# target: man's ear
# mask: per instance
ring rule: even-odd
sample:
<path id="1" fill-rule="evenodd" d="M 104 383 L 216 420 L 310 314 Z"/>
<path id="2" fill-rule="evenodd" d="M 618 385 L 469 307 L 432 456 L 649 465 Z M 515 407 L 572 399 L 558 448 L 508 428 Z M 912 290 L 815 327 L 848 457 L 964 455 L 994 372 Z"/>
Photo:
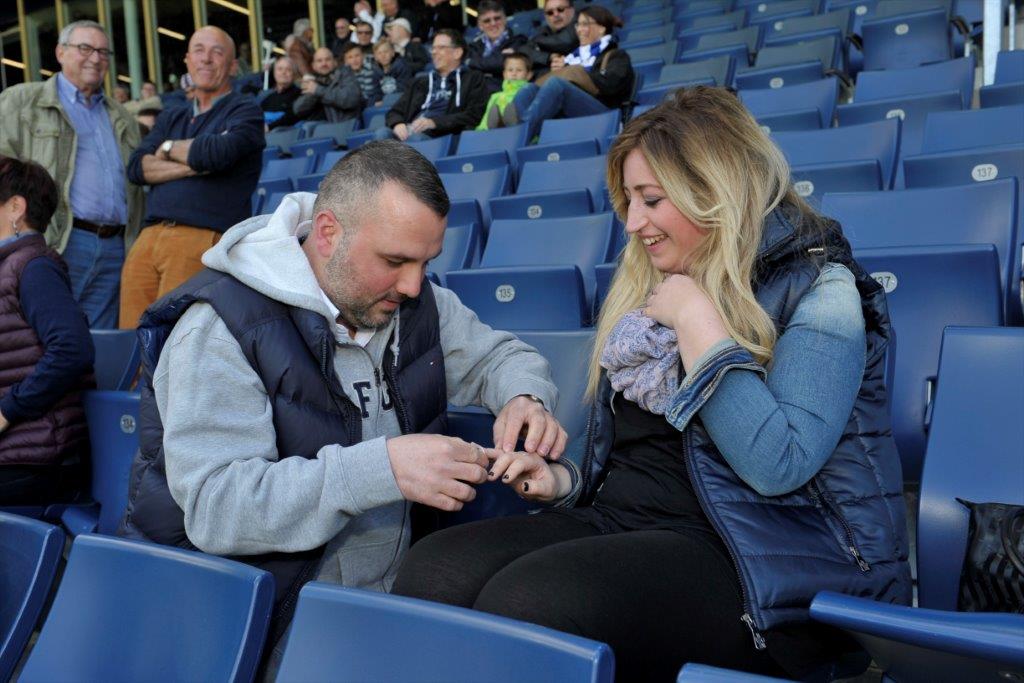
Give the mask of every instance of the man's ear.
<path id="1" fill-rule="evenodd" d="M 321 210 L 314 216 L 312 228 L 308 239 L 312 241 L 312 245 L 317 254 L 324 258 L 330 258 L 333 254 L 337 244 L 342 240 L 342 231 L 346 228 L 338 220 L 332 212 L 327 210 Z"/>

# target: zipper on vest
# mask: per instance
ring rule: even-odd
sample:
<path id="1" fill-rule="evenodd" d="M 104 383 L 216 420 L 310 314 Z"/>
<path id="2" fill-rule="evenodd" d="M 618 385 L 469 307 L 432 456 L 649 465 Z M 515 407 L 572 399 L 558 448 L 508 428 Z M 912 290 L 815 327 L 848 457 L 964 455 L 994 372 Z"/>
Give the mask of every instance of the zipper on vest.
<path id="1" fill-rule="evenodd" d="M 595 456 L 594 451 L 594 442 L 593 432 L 594 418 L 597 408 L 597 402 L 595 401 L 592 406 L 587 419 L 586 432 L 586 443 L 581 464 L 581 488 L 580 493 L 577 497 L 577 501 L 584 496 L 588 495 L 588 488 L 590 484 L 590 475 L 592 467 L 592 463 Z"/>
<path id="2" fill-rule="evenodd" d="M 683 456 L 691 482 L 691 485 L 697 496 L 698 500 L 705 515 L 726 547 L 736 572 L 741 591 L 742 607 L 744 611 L 740 618 L 743 623 L 747 625 L 751 633 L 754 648 L 759 651 L 767 649 L 765 639 L 753 620 L 751 605 L 747 588 L 733 544 L 726 536 L 717 518 L 710 511 L 710 504 L 707 499 L 705 490 L 699 485 L 695 466 L 690 450 L 691 428 L 687 427 L 682 434 Z"/>
<path id="3" fill-rule="evenodd" d="M 397 384 L 393 375 L 389 369 L 384 368 L 384 378 L 388 383 L 392 400 L 399 418 L 401 428 L 404 434 L 412 433 L 412 426 L 409 420 L 408 416 L 402 395 L 397 389 Z M 378 371 L 375 367 L 375 376 Z"/>
<path id="4" fill-rule="evenodd" d="M 851 554 L 859 568 L 863 572 L 868 572 L 871 568 L 868 562 L 864 559 L 857 546 L 852 529 L 834 501 L 820 486 L 815 478 L 811 480 L 809 488 L 814 496 L 818 499 L 829 514 L 834 517 L 843 529 L 846 541 L 845 549 Z"/>

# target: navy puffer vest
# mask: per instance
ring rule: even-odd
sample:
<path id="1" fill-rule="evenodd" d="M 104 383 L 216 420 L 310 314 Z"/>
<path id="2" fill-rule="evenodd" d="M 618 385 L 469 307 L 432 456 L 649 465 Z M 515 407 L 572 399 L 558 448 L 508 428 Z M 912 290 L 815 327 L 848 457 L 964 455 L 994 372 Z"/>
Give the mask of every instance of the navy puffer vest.
<path id="1" fill-rule="evenodd" d="M 312 459 L 321 447 L 331 444 L 350 445 L 362 441 L 360 410 L 345 395 L 333 366 L 335 343 L 331 323 L 316 313 L 276 302 L 226 274 L 206 269 L 150 307 L 140 320 L 139 335 L 143 350 L 143 375 L 140 415 L 140 450 L 131 469 L 128 507 L 119 531 L 120 535 L 195 550 L 185 533 L 183 513 L 170 495 L 164 466 L 163 427 L 152 389 L 152 378 L 162 349 L 176 322 L 195 301 L 210 304 L 240 345 L 241 350 L 262 381 L 272 405 L 278 452 Z M 446 388 L 437 309 L 431 286 L 425 281 L 418 299 L 407 300 L 400 308 L 400 336 L 397 366 L 390 344 L 384 355 L 384 372 L 403 433 L 443 433 L 446 426 Z M 324 548 L 320 547 L 297 553 L 273 553 L 232 558 L 266 569 L 275 575 L 276 601 L 275 620 L 286 622 L 302 585 L 314 577 Z"/>
<path id="2" fill-rule="evenodd" d="M 910 604 L 911 596 L 907 535 L 900 463 L 891 431 L 884 373 L 892 333 L 883 290 L 853 259 L 850 248 L 837 223 L 831 223 L 825 235 L 799 232 L 785 212 L 777 210 L 766 220 L 755 283 L 755 295 L 782 335 L 801 298 L 815 282 L 825 261 L 843 264 L 853 273 L 861 297 L 866 329 L 866 361 L 861 387 L 839 444 L 819 473 L 807 484 L 791 493 L 771 498 L 759 495 L 735 474 L 706 432 L 698 414 L 683 431 L 681 453 L 704 511 L 729 550 L 741 582 L 746 621 L 759 648 L 764 646 L 760 631 L 808 620 L 808 606 L 817 591 L 832 590 L 893 603 Z M 600 483 L 614 437 L 614 427 L 609 405 L 612 389 L 604 377 L 595 400 L 582 469 L 585 487 L 580 499 L 583 504 L 591 501 Z"/>
<path id="3" fill-rule="evenodd" d="M 76 462 L 85 462 L 90 449 L 81 391 L 95 387 L 90 373 L 79 378 L 49 411 L 37 418 L 16 423 L 0 434 L 0 465 L 53 466 Z M 57 253 L 47 247 L 43 234 L 30 234 L 0 248 L 0 397 L 31 375 L 46 351 L 34 330 L 25 319 L 20 302 L 19 289 L 22 273 L 30 261 L 40 257 L 53 259 L 66 271 L 66 265 Z"/>

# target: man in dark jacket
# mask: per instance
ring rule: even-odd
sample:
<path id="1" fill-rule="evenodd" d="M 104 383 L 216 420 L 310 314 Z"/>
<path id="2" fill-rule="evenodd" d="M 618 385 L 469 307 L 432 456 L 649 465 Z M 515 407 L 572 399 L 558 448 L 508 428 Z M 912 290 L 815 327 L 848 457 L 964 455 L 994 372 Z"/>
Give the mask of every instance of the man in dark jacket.
<path id="1" fill-rule="evenodd" d="M 345 121 L 359 115 L 364 103 L 358 80 L 355 74 L 343 65 L 339 67 L 335 61 L 332 52 L 327 48 L 319 48 L 314 55 L 314 79 L 304 78 L 302 85 L 303 94 L 297 98 L 293 106 L 294 112 L 299 118 L 313 120 L 325 120 L 331 122 Z"/>
<path id="2" fill-rule="evenodd" d="M 437 137 L 473 128 L 480 120 L 486 105 L 487 92 L 481 72 L 466 69 L 462 63 L 466 47 L 461 34 L 451 29 L 442 29 L 434 38 L 432 52 L 435 71 L 414 81 L 386 116 L 386 127 L 378 131 L 378 140 L 394 137 L 404 141 Z"/>
<path id="3" fill-rule="evenodd" d="M 478 25 L 482 32 L 472 40 L 467 47 L 466 64 L 469 68 L 480 71 L 484 74 L 489 92 L 495 92 L 501 88 L 505 56 L 519 50 L 528 41 L 525 36 L 512 34 L 507 25 L 507 19 L 503 5 L 497 0 L 482 0 L 478 8 Z"/>
<path id="4" fill-rule="evenodd" d="M 552 55 L 565 56 L 578 47 L 579 42 L 574 25 L 575 13 L 572 0 L 546 0 L 544 7 L 546 24 L 520 51 L 530 56 L 533 61 L 533 73 L 538 77 L 549 70 Z"/>
<path id="5" fill-rule="evenodd" d="M 461 7 L 452 5 L 448 0 L 425 0 L 419 13 L 416 36 L 423 44 L 430 44 L 438 31 L 445 28 L 449 28 L 461 31 L 463 27 Z"/>

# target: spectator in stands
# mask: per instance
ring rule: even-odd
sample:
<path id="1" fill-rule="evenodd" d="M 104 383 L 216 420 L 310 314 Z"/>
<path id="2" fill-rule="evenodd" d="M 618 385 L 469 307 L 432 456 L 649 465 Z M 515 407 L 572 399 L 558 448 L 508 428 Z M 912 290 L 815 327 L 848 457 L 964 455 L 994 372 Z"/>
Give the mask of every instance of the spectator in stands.
<path id="1" fill-rule="evenodd" d="M 309 18 L 299 18 L 293 22 L 293 30 L 292 34 L 298 39 L 309 53 L 312 53 L 314 49 L 314 33 L 311 22 Z"/>
<path id="2" fill-rule="evenodd" d="M 461 32 L 463 28 L 462 14 L 459 6 L 453 5 L 447 0 L 425 0 L 420 10 L 417 24 L 417 31 L 415 35 L 419 42 L 426 44 L 431 43 L 437 31 L 444 28 L 450 28 Z"/>
<path id="3" fill-rule="evenodd" d="M 89 442 L 80 391 L 90 388 L 94 351 L 87 321 L 73 298 L 67 266 L 57 253 L 48 247 L 43 234 L 58 204 L 58 189 L 52 178 L 39 164 L 0 156 L 0 354 L 0 505 L 39 505 L 70 500 L 82 481 L 82 469 L 88 455 Z"/>
<path id="4" fill-rule="evenodd" d="M 403 57 L 413 74 L 417 74 L 427 66 L 431 58 L 426 48 L 421 44 L 411 40 L 412 34 L 409 22 L 400 18 L 387 24 L 387 37 L 394 47 L 398 55 Z"/>
<path id="5" fill-rule="evenodd" d="M 126 259 L 122 276 L 120 323 L 123 328 L 134 328 L 143 311 L 157 299 L 183 283 L 201 268 L 200 255 L 215 244 L 226 229 L 251 215 L 251 198 L 260 174 L 265 143 L 263 113 L 252 98 L 232 91 L 230 76 L 235 60 L 235 43 L 223 30 L 209 25 L 196 31 L 190 38 L 185 63 L 194 85 L 195 98 L 190 105 L 166 111 L 158 118 L 153 129 L 130 158 L 128 174 L 133 182 L 150 185 L 145 226 Z"/>
<path id="6" fill-rule="evenodd" d="M 274 61 L 273 72 L 274 86 L 263 94 L 260 100 L 260 106 L 264 113 L 264 121 L 267 129 L 271 130 L 278 127 L 294 125 L 301 118 L 293 111 L 294 104 L 302 92 L 295 82 L 299 77 L 298 71 L 295 66 L 287 56 L 282 56 Z"/>
<path id="7" fill-rule="evenodd" d="M 120 277 L 126 249 L 139 233 L 145 200 L 142 189 L 126 181 L 125 162 L 140 141 L 137 124 L 122 106 L 101 93 L 112 55 L 106 30 L 94 21 L 76 21 L 65 26 L 58 37 L 57 56 L 62 71 L 45 82 L 14 85 L 0 93 L 0 155 L 35 161 L 60 182 L 57 208 L 49 225 L 45 227 L 47 243 L 62 254 L 69 269 L 73 293 L 93 328 L 117 328 Z"/>
<path id="8" fill-rule="evenodd" d="M 312 120 L 325 120 L 331 122 L 345 121 L 359 116 L 364 104 L 357 74 L 345 65 L 337 66 L 334 61 L 333 53 L 325 47 L 317 50 L 315 62 L 318 75 L 312 79 L 304 77 L 302 84 L 302 95 L 295 101 L 294 110 L 300 118 Z M 352 51 L 360 47 L 353 43 Z M 320 75 L 326 70 L 326 75 Z"/>
<path id="9" fill-rule="evenodd" d="M 336 60 L 341 61 L 343 57 L 343 49 L 354 40 L 351 23 L 346 17 L 339 17 L 334 23 L 335 33 L 331 41 L 331 48 Z"/>
<path id="10" fill-rule="evenodd" d="M 368 64 L 365 60 L 361 47 L 353 43 L 344 53 L 344 67 L 350 70 L 356 77 L 362 97 L 363 103 L 367 106 L 371 106 L 382 99 L 382 93 L 380 84 L 382 73 L 372 58 Z"/>
<path id="11" fill-rule="evenodd" d="M 451 29 L 443 29 L 435 35 L 432 47 L 434 71 L 413 81 L 403 95 L 386 115 L 386 127 L 377 132 L 380 139 L 393 136 L 401 140 L 417 140 L 459 132 L 475 127 L 482 116 L 487 98 L 482 73 L 464 68 L 462 61 L 465 50 L 465 43 L 461 34 Z"/>
<path id="12" fill-rule="evenodd" d="M 148 81 L 144 81 L 140 90 L 140 100 L 144 100 L 158 95 L 157 89 L 155 83 Z"/>
<path id="13" fill-rule="evenodd" d="M 303 76 L 313 72 L 312 64 L 314 52 L 306 43 L 291 33 L 282 43 L 282 47 L 286 54 L 292 61 Z"/>
<path id="14" fill-rule="evenodd" d="M 373 28 L 372 41 L 376 41 L 382 36 L 387 25 L 399 19 L 404 19 L 409 26 L 409 31 L 411 36 L 417 20 L 415 13 L 412 10 L 400 7 L 399 0 L 380 0 L 380 11 L 371 16 L 370 12 L 371 8 L 370 3 L 366 0 L 360 0 L 354 4 L 353 12 L 355 16 L 362 21 L 369 23 Z"/>
<path id="15" fill-rule="evenodd" d="M 486 130 L 501 127 L 504 109 L 510 104 L 517 92 L 527 85 L 532 76 L 530 69 L 531 61 L 529 57 L 521 53 L 514 53 L 505 55 L 502 87 L 500 91 L 491 95 L 486 106 L 485 113 L 476 130 Z"/>
<path id="16" fill-rule="evenodd" d="M 554 57 L 561 58 L 575 50 L 580 44 L 574 25 L 575 13 L 572 0 L 545 0 L 544 9 L 546 23 L 521 50 L 533 59 L 533 72 L 539 77 L 549 70 Z"/>
<path id="17" fill-rule="evenodd" d="M 412 77 L 412 73 L 403 58 L 397 56 L 393 47 L 388 40 L 385 38 L 377 41 L 374 47 L 374 58 L 377 65 L 381 69 L 380 86 L 382 96 L 404 92 Z"/>
<path id="18" fill-rule="evenodd" d="M 515 125 L 521 118 L 527 121 L 529 140 L 538 134 L 543 121 L 556 116 L 575 117 L 595 114 L 622 106 L 631 94 L 634 75 L 628 52 L 618 49 L 612 31 L 622 23 L 603 6 L 593 5 L 582 9 L 575 26 L 581 45 L 565 57 L 552 57 L 550 72 L 533 84 L 524 87 L 506 109 L 503 117 L 506 125 Z"/>
<path id="19" fill-rule="evenodd" d="M 127 87 L 122 85 L 116 85 L 114 88 L 114 98 L 117 103 L 123 105 L 130 101 L 130 93 Z"/>
<path id="20" fill-rule="evenodd" d="M 491 466 L 490 479 L 504 481 L 529 500 L 553 502 L 560 510 L 528 516 L 493 519 L 440 531 L 414 546 L 395 583 L 395 592 L 486 610 L 606 642 L 614 649 L 619 680 L 671 680 L 684 662 L 690 661 L 799 679 L 835 659 L 848 644 L 837 632 L 809 623 L 807 607 L 817 591 L 830 589 L 907 605 L 912 597 L 900 463 L 891 434 L 883 368 L 891 329 L 882 288 L 856 263 L 837 223 L 817 215 L 793 189 L 785 158 L 734 95 L 721 88 L 696 87 L 628 123 L 609 151 L 607 185 L 630 238 L 599 318 L 590 366 L 589 396 L 595 401 L 581 474 L 564 458 L 555 464 L 532 455 L 504 454 Z"/>
<path id="21" fill-rule="evenodd" d="M 148 135 L 154 124 L 157 117 L 164 108 L 160 97 L 155 95 L 145 99 L 130 102 L 125 105 L 125 110 L 134 115 L 142 136 Z"/>
<path id="22" fill-rule="evenodd" d="M 203 258 L 208 270 L 146 314 L 145 382 L 140 413 L 141 452 L 134 464 L 129 509 L 121 531 L 129 536 L 244 559 L 273 571 L 278 595 L 277 636 L 291 616 L 282 598 L 296 594 L 302 582 L 315 579 L 378 591 L 388 589 L 411 536 L 407 501 L 455 511 L 474 496 L 472 485 L 486 479 L 487 453 L 482 447 L 441 435 L 447 403 L 486 405 L 509 434 L 525 429 L 527 445 L 558 458 L 567 435 L 545 407 L 554 405 L 556 393 L 544 358 L 509 334 L 488 329 L 447 290 L 433 286 L 423 277 L 427 261 L 440 253 L 449 201 L 434 167 L 412 148 L 392 141 L 368 143 L 339 161 L 322 181 L 319 194 L 291 194 L 274 215 L 257 217 L 234 228 Z M 270 660 L 273 671 L 284 640 L 271 636 L 279 645 Z"/>
<path id="23" fill-rule="evenodd" d="M 481 71 L 485 76 L 488 89 L 492 93 L 500 90 L 505 56 L 516 51 L 527 42 L 527 37 L 513 34 L 507 27 L 507 19 L 503 5 L 497 0 L 481 0 L 479 5 L 477 23 L 482 32 L 468 43 L 466 63 L 469 68 Z"/>
<path id="24" fill-rule="evenodd" d="M 355 42 L 359 44 L 363 49 L 365 54 L 372 55 L 373 39 L 373 27 L 368 23 L 357 20 L 353 23 L 355 28 L 353 32 L 355 35 Z"/>

